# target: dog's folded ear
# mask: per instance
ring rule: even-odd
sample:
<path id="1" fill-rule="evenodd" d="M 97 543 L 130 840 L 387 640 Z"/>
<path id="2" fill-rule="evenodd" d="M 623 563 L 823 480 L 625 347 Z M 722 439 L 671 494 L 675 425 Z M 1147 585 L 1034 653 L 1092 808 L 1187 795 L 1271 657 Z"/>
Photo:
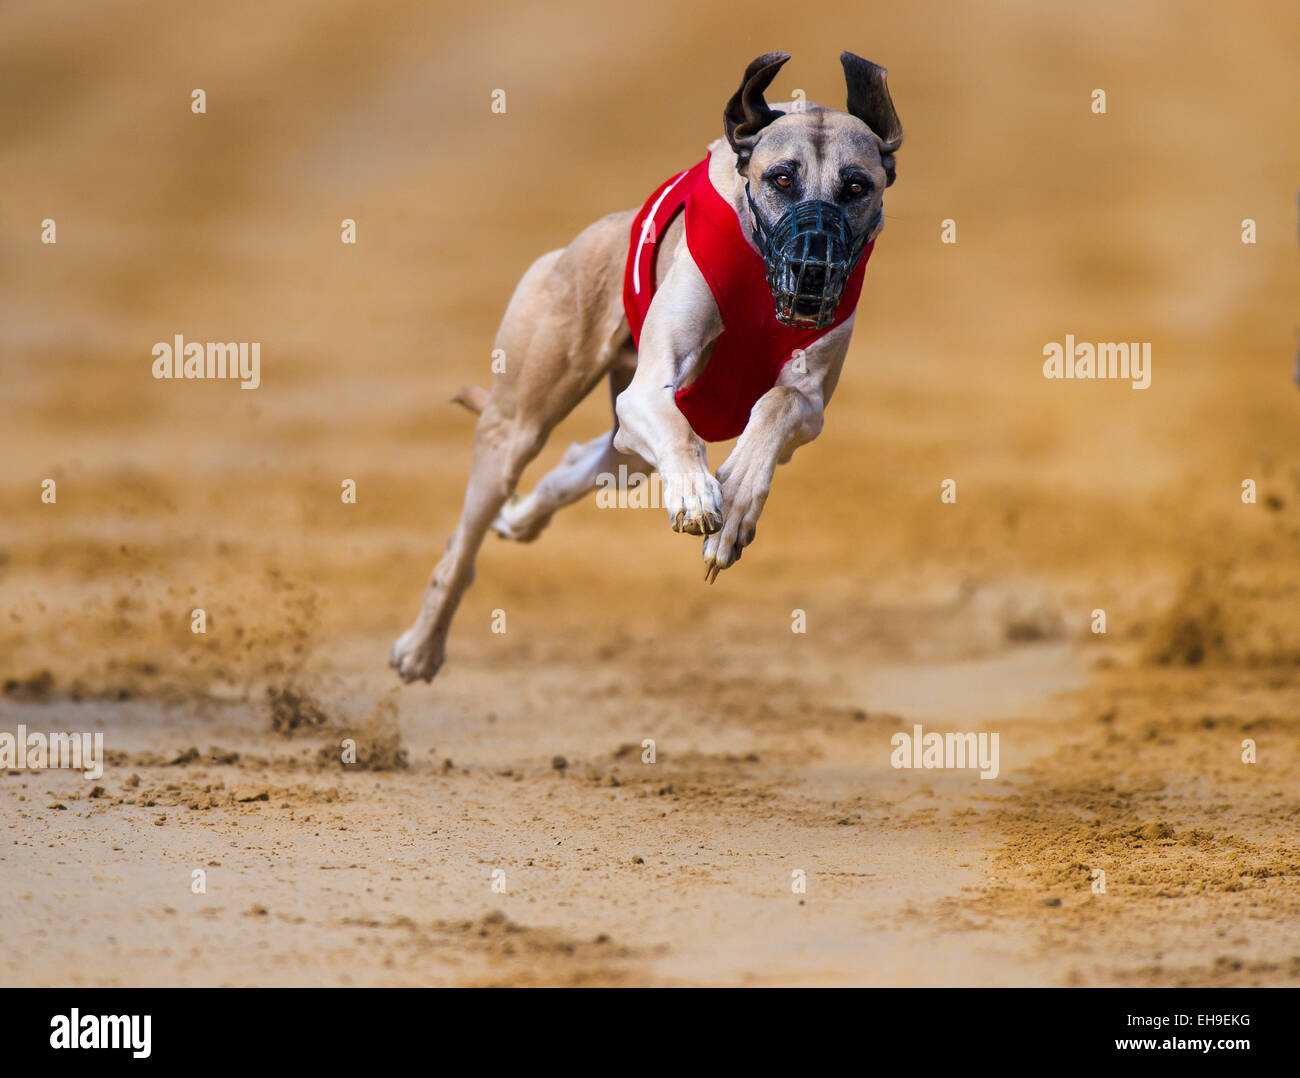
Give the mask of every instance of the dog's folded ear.
<path id="1" fill-rule="evenodd" d="M 748 65 L 739 88 L 729 101 L 724 111 L 725 136 L 738 157 L 738 168 L 742 169 L 747 165 L 749 157 L 764 128 L 784 113 L 767 106 L 763 95 L 781 68 L 790 58 L 790 54 L 779 51 L 762 54 Z"/>
<path id="2" fill-rule="evenodd" d="M 877 138 L 888 184 L 892 184 L 895 177 L 895 153 L 903 141 L 902 127 L 888 87 L 886 69 L 845 50 L 840 57 L 847 84 L 847 111 L 867 124 Z"/>

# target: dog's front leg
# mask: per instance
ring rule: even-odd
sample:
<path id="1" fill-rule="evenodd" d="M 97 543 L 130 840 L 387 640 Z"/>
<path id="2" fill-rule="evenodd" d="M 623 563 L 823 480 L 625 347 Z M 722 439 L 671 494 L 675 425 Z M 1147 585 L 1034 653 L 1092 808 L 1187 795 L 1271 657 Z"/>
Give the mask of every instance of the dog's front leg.
<path id="1" fill-rule="evenodd" d="M 705 446 L 676 405 L 674 395 L 678 387 L 689 380 L 700 363 L 703 352 L 722 330 L 721 320 L 710 290 L 683 243 L 650 307 L 640 336 L 637 369 L 630 385 L 616 400 L 617 430 L 613 444 L 616 451 L 636 454 L 656 468 L 662 479 L 663 503 L 674 531 L 709 536 L 723 526 L 722 490 L 709 468 Z"/>
<path id="2" fill-rule="evenodd" d="M 724 519 L 721 529 L 707 537 L 704 544 L 705 579 L 712 584 L 719 572 L 738 561 L 744 548 L 755 539 L 757 522 L 766 501 L 777 464 L 788 462 L 797 448 L 815 439 L 822 430 L 825 406 L 836 386 L 852 331 L 852 317 L 808 348 L 802 356 L 786 364 L 775 386 L 756 401 L 747 424 L 730 455 L 717 472 L 723 495 Z"/>

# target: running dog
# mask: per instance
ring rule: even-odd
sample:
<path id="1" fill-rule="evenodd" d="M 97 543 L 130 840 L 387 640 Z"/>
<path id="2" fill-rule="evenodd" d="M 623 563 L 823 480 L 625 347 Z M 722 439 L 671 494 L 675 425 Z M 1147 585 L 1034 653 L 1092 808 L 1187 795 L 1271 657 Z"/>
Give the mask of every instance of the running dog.
<path id="1" fill-rule="evenodd" d="M 848 348 L 866 265 L 883 226 L 882 193 L 893 181 L 902 132 L 883 68 L 847 52 L 840 54 L 847 85 L 846 112 L 803 103 L 768 106 L 763 95 L 790 55 L 773 51 L 753 60 L 723 113 L 725 138 L 710 144 L 705 160 L 664 182 L 639 210 L 609 215 L 588 227 L 568 247 L 545 254 L 528 269 L 515 289 L 494 342 L 505 362 L 490 391 L 466 387 L 455 399 L 478 413 L 471 472 L 460 522 L 432 573 L 415 624 L 395 642 L 390 661 L 404 681 L 431 680 L 443 663 L 450 622 L 473 577 L 475 557 L 489 528 L 517 542 L 535 539 L 557 510 L 596 489 L 604 474 L 660 472 L 663 503 L 674 531 L 704 537 L 705 578 L 711 583 L 752 542 L 776 466 L 818 436 Z M 614 405 L 614 429 L 587 443 L 571 445 L 561 462 L 524 497 L 514 495 L 520 476 L 559 422 L 604 379 Z M 739 439 L 714 477 L 704 443 Z"/>

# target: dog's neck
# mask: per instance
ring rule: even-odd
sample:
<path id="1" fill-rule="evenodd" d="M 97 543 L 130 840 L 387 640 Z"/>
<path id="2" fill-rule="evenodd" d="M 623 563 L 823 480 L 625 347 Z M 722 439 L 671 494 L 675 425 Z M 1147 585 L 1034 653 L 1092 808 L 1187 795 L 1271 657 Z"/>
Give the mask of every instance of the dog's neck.
<path id="1" fill-rule="evenodd" d="M 736 155 L 725 138 L 720 138 L 708 146 L 710 155 L 708 173 L 708 178 L 720 195 L 733 209 L 740 223 L 742 236 L 747 244 L 758 254 L 758 249 L 752 237 L 753 226 L 747 203 L 745 177 L 738 172 Z"/>
<path id="2" fill-rule="evenodd" d="M 733 208 L 740 222 L 742 234 L 747 244 L 758 253 L 758 249 L 752 237 L 753 226 L 746 196 L 746 179 L 737 169 L 737 157 L 725 138 L 719 138 L 709 145 L 710 158 L 709 177 L 715 188 Z M 776 112 L 787 113 L 821 107 L 811 102 L 778 102 L 769 106 Z"/>

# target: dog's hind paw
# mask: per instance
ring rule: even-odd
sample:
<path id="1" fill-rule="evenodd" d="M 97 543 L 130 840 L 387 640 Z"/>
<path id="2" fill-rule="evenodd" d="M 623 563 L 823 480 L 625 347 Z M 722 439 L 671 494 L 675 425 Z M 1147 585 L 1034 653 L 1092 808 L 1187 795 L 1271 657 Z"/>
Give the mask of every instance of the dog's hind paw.
<path id="1" fill-rule="evenodd" d="M 396 669 L 402 681 L 408 683 L 418 680 L 431 681 L 441 667 L 445 659 L 445 648 L 441 639 L 429 637 L 416 626 L 404 633 L 394 644 L 390 654 L 389 665 Z"/>
<path id="2" fill-rule="evenodd" d="M 517 542 L 531 542 L 536 539 L 550 522 L 551 517 L 519 512 L 525 506 L 522 500 L 515 495 L 497 515 L 489 527 L 501 538 Z"/>

